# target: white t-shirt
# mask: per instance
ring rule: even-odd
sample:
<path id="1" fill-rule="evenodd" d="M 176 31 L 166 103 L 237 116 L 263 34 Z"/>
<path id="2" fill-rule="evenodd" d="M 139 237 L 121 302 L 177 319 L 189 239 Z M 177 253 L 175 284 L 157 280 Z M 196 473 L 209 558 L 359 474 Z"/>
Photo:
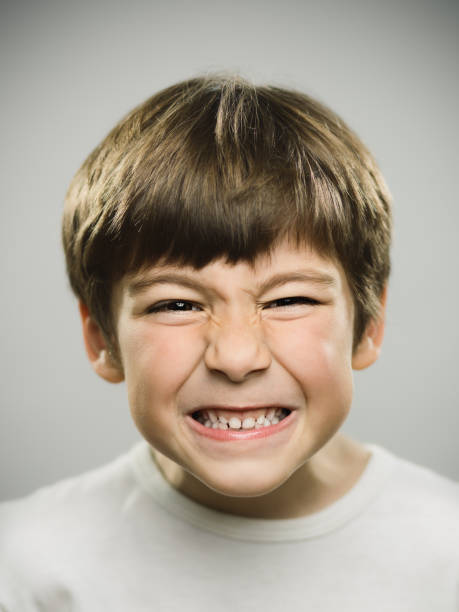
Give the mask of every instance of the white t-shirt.
<path id="1" fill-rule="evenodd" d="M 399 459 L 380 447 L 368 445 L 373 454 L 362 477 L 349 493 L 324 510 L 307 517 L 286 520 L 252 519 L 229 515 L 202 507 L 174 490 L 159 473 L 146 442 L 142 441 L 121 457 L 103 467 L 44 488 L 24 498 L 0 504 L 0 609 L 4 612 L 59 611 L 129 612 L 160 611 L 226 611 L 401 612 L 458 612 L 459 605 L 459 485 L 432 472 Z"/>

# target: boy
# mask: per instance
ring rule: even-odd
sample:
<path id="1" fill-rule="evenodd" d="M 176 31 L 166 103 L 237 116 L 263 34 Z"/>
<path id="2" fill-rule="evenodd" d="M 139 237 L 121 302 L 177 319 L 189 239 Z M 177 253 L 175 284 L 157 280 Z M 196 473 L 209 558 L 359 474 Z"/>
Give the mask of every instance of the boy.
<path id="1" fill-rule="evenodd" d="M 357 137 L 332 112 L 303 94 L 270 87 L 254 87 L 241 80 L 212 77 L 182 82 L 155 95 L 124 118 L 86 160 L 69 188 L 62 232 L 70 282 L 78 298 L 87 354 L 96 373 L 110 382 L 126 381 L 131 413 L 144 441 L 109 465 L 2 505 L 0 604 L 2 610 L 192 610 L 449 611 L 458 610 L 458 485 L 399 459 L 379 447 L 353 442 L 338 432 L 352 404 L 352 370 L 369 367 L 379 356 L 383 335 L 391 226 L 390 196 L 374 161 Z"/>

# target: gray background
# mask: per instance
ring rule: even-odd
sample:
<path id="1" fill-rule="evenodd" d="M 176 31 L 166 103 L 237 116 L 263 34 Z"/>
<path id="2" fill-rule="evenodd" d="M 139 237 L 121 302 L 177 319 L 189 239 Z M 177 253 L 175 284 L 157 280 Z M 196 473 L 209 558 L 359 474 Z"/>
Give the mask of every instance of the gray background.
<path id="1" fill-rule="evenodd" d="M 211 70 L 234 70 L 258 82 L 274 82 L 308 91 L 332 107 L 356 130 L 378 159 L 395 198 L 395 236 L 386 341 L 380 362 L 357 376 L 354 409 L 344 429 L 361 440 L 379 443 L 396 452 L 454 478 L 459 478 L 458 417 L 458 282 L 457 201 L 458 135 L 457 31 L 459 10 L 456 2 L 391 0 L 259 1 L 182 0 L 121 2 L 104 0 L 15 2 L 2 3 L 0 56 L 3 67 L 1 150 L 1 361 L 0 486 L 2 499 L 24 494 L 38 487 L 96 466 L 125 451 L 139 436 L 129 416 L 124 386 L 112 386 L 96 378 L 85 358 L 74 298 L 67 286 L 60 244 L 61 205 L 68 182 L 84 158 L 123 114 L 155 91 L 178 80 Z"/>

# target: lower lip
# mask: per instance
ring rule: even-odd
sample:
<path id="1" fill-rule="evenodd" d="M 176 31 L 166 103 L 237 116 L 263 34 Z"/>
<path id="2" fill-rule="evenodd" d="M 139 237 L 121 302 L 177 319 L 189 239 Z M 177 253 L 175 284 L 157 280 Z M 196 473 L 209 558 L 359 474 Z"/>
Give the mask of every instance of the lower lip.
<path id="1" fill-rule="evenodd" d="M 211 427 L 206 427 L 187 414 L 185 420 L 190 427 L 199 434 L 208 438 L 219 441 L 244 441 L 265 438 L 276 434 L 287 428 L 295 419 L 295 411 L 291 411 L 290 414 L 283 419 L 277 424 L 250 430 L 235 430 L 229 429 L 225 430 L 215 429 Z"/>

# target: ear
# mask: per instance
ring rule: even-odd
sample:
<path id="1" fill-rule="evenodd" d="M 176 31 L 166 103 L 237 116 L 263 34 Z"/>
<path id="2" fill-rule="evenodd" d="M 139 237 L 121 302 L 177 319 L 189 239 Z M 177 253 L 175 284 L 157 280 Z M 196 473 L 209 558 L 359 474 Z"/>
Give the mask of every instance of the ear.
<path id="1" fill-rule="evenodd" d="M 95 372 L 108 382 L 117 383 L 124 380 L 124 375 L 121 367 L 110 354 L 108 346 L 103 334 L 99 326 L 91 316 L 87 307 L 84 303 L 80 301 L 79 307 L 82 323 L 83 336 L 86 350 L 89 360 Z"/>
<path id="2" fill-rule="evenodd" d="M 355 370 L 361 370 L 367 368 L 377 360 L 379 356 L 384 335 L 387 292 L 387 285 L 383 291 L 381 298 L 381 304 L 380 313 L 378 319 L 372 319 L 369 323 L 361 339 L 352 356 L 352 368 Z"/>

